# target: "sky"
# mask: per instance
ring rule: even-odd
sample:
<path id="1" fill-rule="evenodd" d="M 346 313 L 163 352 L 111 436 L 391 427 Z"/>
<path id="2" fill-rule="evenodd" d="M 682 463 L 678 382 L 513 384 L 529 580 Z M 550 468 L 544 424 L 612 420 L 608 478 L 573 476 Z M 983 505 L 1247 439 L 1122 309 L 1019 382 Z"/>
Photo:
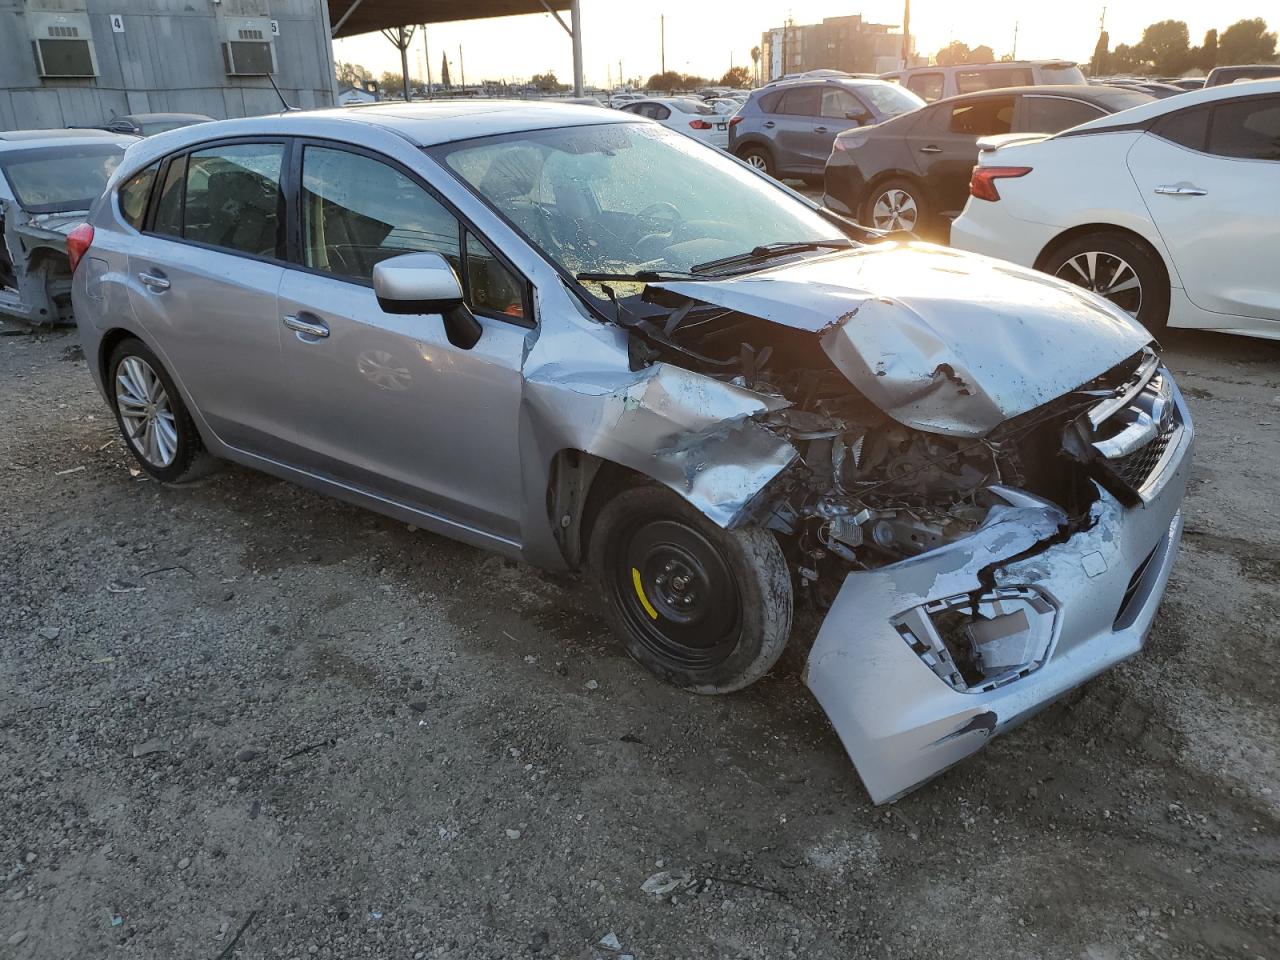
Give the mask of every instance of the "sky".
<path id="1" fill-rule="evenodd" d="M 666 68 L 716 78 L 733 64 L 750 66 L 750 51 L 765 30 L 781 25 L 789 13 L 797 24 L 819 22 L 825 17 L 860 14 L 868 21 L 901 24 L 902 0 L 866 0 L 856 4 L 831 0 L 796 0 L 790 4 L 761 0 L 684 0 L 680 4 L 655 0 L 581 0 L 586 84 L 604 86 L 617 75 L 619 58 L 624 77 L 646 77 L 660 70 L 660 15 L 666 18 Z M 1087 63 L 1096 42 L 1104 3 L 1085 5 L 1032 0 L 914 0 L 910 22 L 919 53 L 934 53 L 954 39 L 975 46 L 988 43 L 998 55 L 1013 51 L 1015 22 L 1019 59 L 1063 57 Z M 548 14 L 429 26 L 426 40 L 433 76 L 437 81 L 442 53 L 448 53 L 452 81 L 460 81 L 459 46 L 467 81 L 523 79 L 552 70 L 562 82 L 572 82 L 572 57 L 569 37 Z M 1112 44 L 1137 42 L 1145 25 L 1159 18 L 1187 21 L 1194 46 L 1209 28 L 1222 29 L 1239 19 L 1265 15 L 1271 4 L 1250 0 L 1165 0 L 1158 6 L 1137 0 L 1114 0 L 1106 5 L 1106 24 Z M 398 51 L 378 33 L 334 41 L 334 60 L 361 63 L 379 76 L 384 70 L 400 71 Z M 420 34 L 410 50 L 410 72 L 416 78 L 425 79 Z M 1280 26 L 1279 13 L 1270 17 L 1272 30 Z"/>

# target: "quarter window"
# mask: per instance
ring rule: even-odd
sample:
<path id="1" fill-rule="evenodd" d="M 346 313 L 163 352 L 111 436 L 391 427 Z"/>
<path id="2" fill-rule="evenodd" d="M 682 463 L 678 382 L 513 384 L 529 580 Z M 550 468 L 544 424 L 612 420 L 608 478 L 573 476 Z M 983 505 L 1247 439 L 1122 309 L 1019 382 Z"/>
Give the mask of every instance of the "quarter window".
<path id="1" fill-rule="evenodd" d="M 1153 133 L 1176 144 L 1198 151 L 1204 151 L 1208 131 L 1209 107 L 1202 107 L 1175 112 L 1162 118 L 1152 128 Z"/>
<path id="2" fill-rule="evenodd" d="M 1056 97 L 1030 95 L 1023 98 L 1025 110 L 1024 130 L 1028 132 L 1047 133 L 1056 133 L 1097 118 L 1103 115 L 1102 111 L 1094 106 L 1080 101 Z"/>
<path id="3" fill-rule="evenodd" d="M 525 319 L 525 314 L 523 285 L 501 262 L 486 244 L 468 232 L 466 239 L 467 285 L 472 306 L 478 311 L 493 313 L 516 319 Z"/>
<path id="4" fill-rule="evenodd" d="M 156 163 L 137 173 L 118 189 L 118 198 L 120 211 L 126 222 L 135 229 L 141 229 L 152 187 L 160 164 Z"/>
<path id="5" fill-rule="evenodd" d="M 459 224 L 449 211 L 411 179 L 383 162 L 345 151 L 309 146 L 304 149 L 302 176 L 302 212 L 304 264 L 310 268 L 356 280 L 371 281 L 374 265 L 391 257 L 410 252 L 434 252 L 442 255 L 460 272 Z"/>
<path id="6" fill-rule="evenodd" d="M 1214 108 L 1211 128 L 1208 141 L 1208 152 L 1225 157 L 1262 160 L 1280 160 L 1280 97 L 1253 97 L 1248 99 L 1219 105 Z"/>
<path id="7" fill-rule="evenodd" d="M 185 239 L 258 257 L 285 259 L 284 198 L 280 183 L 285 146 L 272 143 L 250 143 L 215 147 L 193 152 L 188 158 L 182 220 L 182 235 Z"/>
<path id="8" fill-rule="evenodd" d="M 907 88 L 919 96 L 927 102 L 931 102 L 940 99 L 944 92 L 944 76 L 941 72 L 916 74 L 909 77 L 906 84 Z"/>

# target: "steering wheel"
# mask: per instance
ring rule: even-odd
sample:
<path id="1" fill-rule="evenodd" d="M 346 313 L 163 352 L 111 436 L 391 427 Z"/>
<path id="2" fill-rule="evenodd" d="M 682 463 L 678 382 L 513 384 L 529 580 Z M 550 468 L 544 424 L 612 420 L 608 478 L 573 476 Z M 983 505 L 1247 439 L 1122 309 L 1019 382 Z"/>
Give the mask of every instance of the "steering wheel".
<path id="1" fill-rule="evenodd" d="M 670 225 L 667 229 L 666 233 L 673 233 L 684 219 L 678 208 L 668 201 L 656 201 L 649 204 L 639 211 L 637 215 L 637 219 L 652 221 L 655 225 L 660 225 L 665 219 Z M 666 219 L 658 215 L 663 213 L 667 213 Z"/>

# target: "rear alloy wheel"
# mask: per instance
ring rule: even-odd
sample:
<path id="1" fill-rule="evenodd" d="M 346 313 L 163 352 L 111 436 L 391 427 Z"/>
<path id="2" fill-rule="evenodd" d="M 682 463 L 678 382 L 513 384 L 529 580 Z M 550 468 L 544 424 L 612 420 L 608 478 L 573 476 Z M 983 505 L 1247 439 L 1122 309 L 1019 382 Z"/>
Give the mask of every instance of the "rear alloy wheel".
<path id="1" fill-rule="evenodd" d="M 779 658 L 790 635 L 792 601 L 790 575 L 780 546 L 772 534 L 758 526 L 726 531 L 705 518 L 679 496 L 664 488 L 645 486 L 625 489 L 603 505 L 592 525 L 588 554 L 591 571 L 603 594 L 607 618 L 631 655 L 651 671 L 677 685 L 701 693 L 726 693 L 744 688 L 763 676 Z"/>
<path id="2" fill-rule="evenodd" d="M 1154 333 L 1159 333 L 1166 326 L 1169 303 L 1169 285 L 1161 265 L 1153 253 L 1126 236 L 1113 233 L 1096 233 L 1074 239 L 1053 252 L 1044 265 L 1045 272 L 1091 291 L 1106 299 L 1138 321 Z"/>
<path id="3" fill-rule="evenodd" d="M 767 149 L 757 146 L 752 146 L 742 149 L 738 154 L 739 158 L 754 168 L 771 176 L 775 176 L 775 170 L 771 155 Z"/>
<path id="4" fill-rule="evenodd" d="M 206 472 L 214 462 L 205 449 L 192 420 L 173 382 L 154 353 L 141 341 L 129 338 L 117 345 L 108 362 L 108 388 L 120 430 L 131 452 L 142 468 L 153 477 L 165 483 L 191 479 Z"/>
<path id="5" fill-rule="evenodd" d="M 918 187 L 904 180 L 892 180 L 872 190 L 864 205 L 862 224 L 879 230 L 892 231 L 921 232 L 927 222 L 926 203 Z"/>

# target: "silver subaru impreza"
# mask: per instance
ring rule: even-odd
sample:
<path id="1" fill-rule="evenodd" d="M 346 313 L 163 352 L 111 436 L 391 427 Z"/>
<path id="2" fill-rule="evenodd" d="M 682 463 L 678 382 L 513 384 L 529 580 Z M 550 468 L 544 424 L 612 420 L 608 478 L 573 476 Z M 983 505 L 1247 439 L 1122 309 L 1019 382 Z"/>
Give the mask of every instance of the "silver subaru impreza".
<path id="1" fill-rule="evenodd" d="M 804 678 L 834 724 L 874 801 L 887 801 L 917 786 L 1068 690 L 1141 648 L 1174 563 L 1193 433 L 1186 406 L 1141 326 L 1084 289 L 1004 263 L 861 229 L 720 152 L 634 116 L 573 105 L 446 101 L 227 121 L 162 134 L 132 146 L 86 223 L 73 234 L 75 310 L 90 366 L 139 465 L 159 481 L 183 481 L 221 457 L 548 569 L 583 569 L 598 587 L 604 612 L 631 656 L 658 675 L 697 693 L 733 692 L 759 679 L 784 651 L 797 603 L 824 612 Z"/>

